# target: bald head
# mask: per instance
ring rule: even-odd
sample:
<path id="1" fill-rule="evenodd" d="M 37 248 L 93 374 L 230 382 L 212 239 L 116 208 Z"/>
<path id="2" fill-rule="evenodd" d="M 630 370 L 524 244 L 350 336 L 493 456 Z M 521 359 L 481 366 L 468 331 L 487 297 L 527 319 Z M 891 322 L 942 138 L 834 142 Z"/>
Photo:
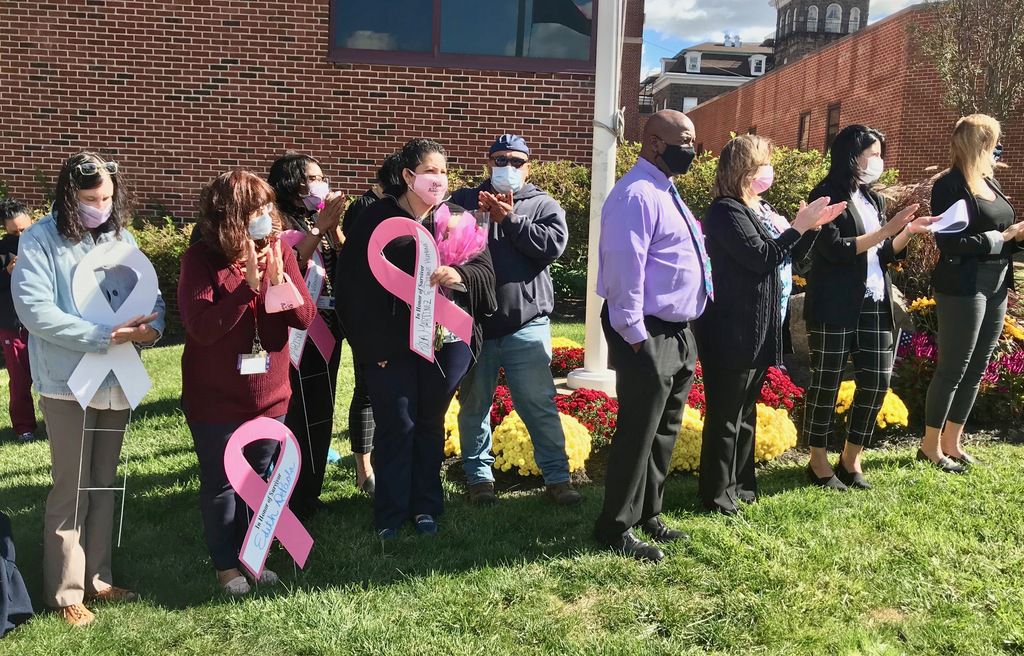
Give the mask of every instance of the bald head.
<path id="1" fill-rule="evenodd" d="M 690 119 L 682 112 L 666 109 L 655 113 L 649 118 L 645 126 L 643 135 L 644 143 L 648 140 L 650 136 L 654 135 L 671 143 L 679 143 L 678 138 L 688 132 L 692 139 L 695 132 L 694 125 Z"/>
<path id="2" fill-rule="evenodd" d="M 640 155 L 663 171 L 667 175 L 671 177 L 680 173 L 666 161 L 665 153 L 669 151 L 668 159 L 672 160 L 677 159 L 671 155 L 681 147 L 685 149 L 692 149 L 695 141 L 695 128 L 693 122 L 682 112 L 666 109 L 655 113 L 649 118 L 644 128 L 642 146 Z"/>

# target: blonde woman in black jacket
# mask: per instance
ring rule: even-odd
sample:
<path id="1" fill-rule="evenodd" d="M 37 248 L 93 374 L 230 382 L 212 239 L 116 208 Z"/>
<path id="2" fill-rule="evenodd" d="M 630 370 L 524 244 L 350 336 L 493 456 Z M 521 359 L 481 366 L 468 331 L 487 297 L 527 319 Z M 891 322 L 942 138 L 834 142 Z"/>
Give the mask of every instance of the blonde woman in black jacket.
<path id="1" fill-rule="evenodd" d="M 699 492 L 705 509 L 734 515 L 739 501 L 754 502 L 757 492 L 754 470 L 754 444 L 756 428 L 756 404 L 767 368 L 781 362 L 783 326 L 791 283 L 791 251 L 803 234 L 835 219 L 847 207 L 845 203 L 830 205 L 827 197 L 802 207 L 791 224 L 760 197 L 774 181 L 771 141 L 754 135 L 744 135 L 731 140 L 721 151 L 713 194 L 717 197 L 705 215 L 703 225 L 708 254 L 712 262 L 715 299 L 696 323 L 695 332 L 703 368 L 707 407 L 702 442 Z"/>
<path id="2" fill-rule="evenodd" d="M 969 225 L 960 233 L 935 235 L 940 257 L 933 274 L 938 322 L 938 365 L 928 391 L 926 403 L 926 427 L 918 457 L 949 473 L 960 473 L 976 460 L 962 449 L 961 441 L 964 425 L 973 407 L 981 380 L 1003 328 L 1008 290 L 1013 283 L 1012 255 L 1021 248 L 1024 232 L 1009 201 L 994 178 L 995 151 L 999 140 L 1000 125 L 994 118 L 979 113 L 961 119 L 954 129 L 951 148 L 951 167 L 934 184 L 931 197 L 932 212 L 936 214 L 943 212 L 959 201 L 966 201 Z"/>

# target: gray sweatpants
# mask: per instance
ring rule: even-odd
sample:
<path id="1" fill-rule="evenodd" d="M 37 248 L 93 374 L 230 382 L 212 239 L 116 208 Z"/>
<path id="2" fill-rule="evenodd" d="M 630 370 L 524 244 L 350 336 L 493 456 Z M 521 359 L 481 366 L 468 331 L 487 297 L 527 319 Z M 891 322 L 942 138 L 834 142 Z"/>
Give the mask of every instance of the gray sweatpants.
<path id="1" fill-rule="evenodd" d="M 1003 281 L 1008 269 L 1005 265 L 979 267 L 978 292 L 970 296 L 957 296 L 935 293 L 938 322 L 938 362 L 936 371 L 928 390 L 926 402 L 926 426 L 941 429 L 947 421 L 957 424 L 964 424 L 971 412 L 983 377 L 994 349 L 1002 332 L 1007 306 L 1007 288 Z"/>

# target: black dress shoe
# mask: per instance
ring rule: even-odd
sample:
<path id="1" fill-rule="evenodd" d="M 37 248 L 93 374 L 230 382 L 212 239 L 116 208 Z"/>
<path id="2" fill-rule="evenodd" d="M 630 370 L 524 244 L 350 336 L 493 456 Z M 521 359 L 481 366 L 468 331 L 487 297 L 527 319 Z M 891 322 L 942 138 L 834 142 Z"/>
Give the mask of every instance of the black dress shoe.
<path id="1" fill-rule="evenodd" d="M 737 498 L 741 501 L 747 504 L 751 504 L 756 503 L 757 497 L 756 493 L 747 491 L 742 491 L 737 493 Z"/>
<path id="2" fill-rule="evenodd" d="M 605 543 L 607 547 L 618 554 L 634 558 L 641 561 L 657 563 L 664 559 L 665 555 L 660 548 L 640 540 L 631 531 L 627 531 L 616 540 Z"/>
<path id="3" fill-rule="evenodd" d="M 847 470 L 843 464 L 841 457 L 837 463 L 835 468 L 836 476 L 847 488 L 856 488 L 865 490 L 873 488 L 861 473 Z"/>
<path id="4" fill-rule="evenodd" d="M 689 538 L 688 534 L 682 531 L 669 528 L 658 516 L 643 523 L 640 527 L 654 542 L 661 543 L 666 543 L 681 540 L 685 540 Z"/>
<path id="5" fill-rule="evenodd" d="M 943 456 L 937 461 L 933 461 L 919 448 L 915 460 L 927 462 L 937 468 L 946 473 L 962 474 L 966 471 L 964 467 L 947 457 Z"/>
<path id="6" fill-rule="evenodd" d="M 945 456 L 948 458 L 966 468 L 970 466 L 977 465 L 979 461 L 974 457 L 964 452 L 959 456 Z"/>
<path id="7" fill-rule="evenodd" d="M 814 471 L 812 466 L 809 464 L 806 469 L 806 473 L 809 481 L 814 485 L 823 489 L 829 489 L 843 492 L 848 491 L 848 487 L 835 475 L 823 477 L 819 477 Z"/>

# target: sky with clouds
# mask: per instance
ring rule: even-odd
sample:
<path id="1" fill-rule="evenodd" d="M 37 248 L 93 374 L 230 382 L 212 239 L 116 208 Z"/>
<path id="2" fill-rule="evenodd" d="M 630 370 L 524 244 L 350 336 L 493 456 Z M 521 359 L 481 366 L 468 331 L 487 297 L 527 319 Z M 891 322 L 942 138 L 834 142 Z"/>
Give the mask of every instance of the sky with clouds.
<path id="1" fill-rule="evenodd" d="M 644 52 L 641 76 L 660 71 L 660 58 L 673 56 L 683 48 L 706 41 L 722 41 L 724 32 L 738 33 L 744 42 L 760 43 L 775 30 L 776 11 L 767 0 L 645 0 L 646 20 L 644 34 Z M 921 0 L 873 0 L 870 4 L 870 22 L 874 22 Z"/>

